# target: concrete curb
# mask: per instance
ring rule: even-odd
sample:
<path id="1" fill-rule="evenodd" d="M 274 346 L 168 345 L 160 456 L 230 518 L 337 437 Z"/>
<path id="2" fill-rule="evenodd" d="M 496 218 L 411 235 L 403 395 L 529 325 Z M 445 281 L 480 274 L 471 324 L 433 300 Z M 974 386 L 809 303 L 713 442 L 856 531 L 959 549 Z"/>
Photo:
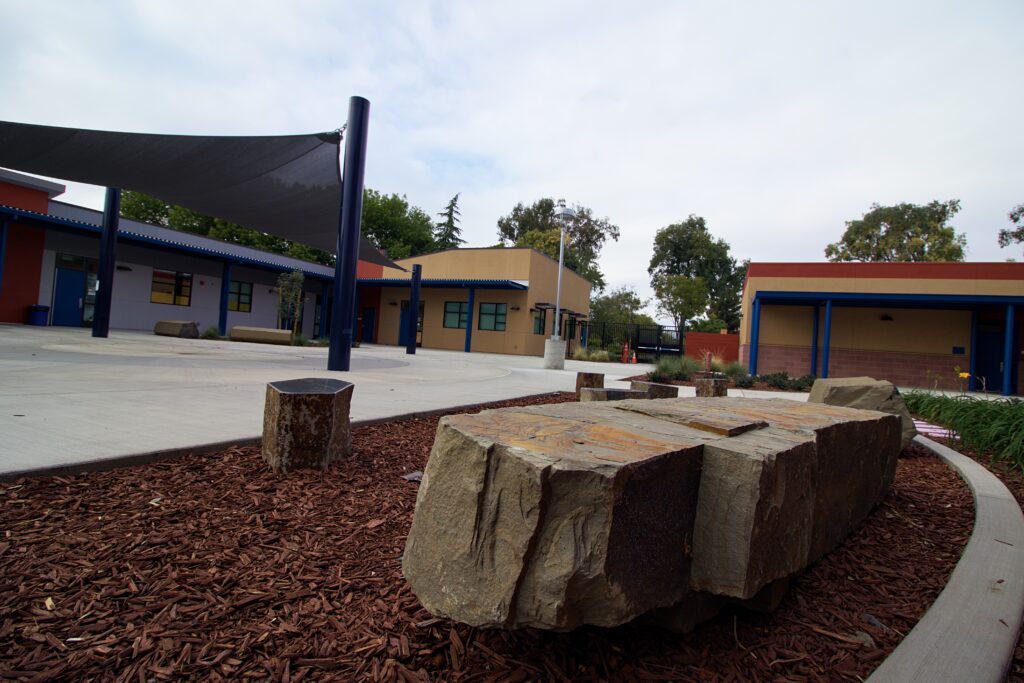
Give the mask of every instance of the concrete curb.
<path id="1" fill-rule="evenodd" d="M 9 481 L 27 477 L 67 476 L 90 472 L 98 472 L 152 463 L 185 455 L 209 453 L 235 446 L 247 446 L 260 443 L 263 435 L 258 435 L 209 443 L 131 454 L 76 463 L 0 473 L 0 482 Z M 391 416 L 352 421 L 351 427 L 355 428 L 388 422 L 437 416 L 453 412 L 470 410 L 501 401 L 487 401 L 485 402 L 462 405 L 424 411 L 418 411 Z M 545 396 L 567 392 L 554 391 L 530 396 Z"/>
<path id="2" fill-rule="evenodd" d="M 957 471 L 973 492 L 975 501 L 975 525 L 970 539 L 946 586 L 928 611 L 894 651 L 867 680 L 873 683 L 916 681 L 960 681 L 997 682 L 1005 680 L 1019 638 L 1024 612 L 1024 516 L 1014 497 L 998 478 L 975 461 L 925 437 L 917 436 L 915 442 L 929 449 Z"/>

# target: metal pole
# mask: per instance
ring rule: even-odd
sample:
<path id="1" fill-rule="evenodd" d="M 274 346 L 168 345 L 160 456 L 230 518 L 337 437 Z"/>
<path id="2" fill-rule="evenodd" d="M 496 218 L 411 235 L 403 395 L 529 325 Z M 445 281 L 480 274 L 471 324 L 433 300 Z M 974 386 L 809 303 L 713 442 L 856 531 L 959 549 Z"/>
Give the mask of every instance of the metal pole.
<path id="1" fill-rule="evenodd" d="M 751 337 L 749 349 L 749 374 L 753 376 L 757 375 L 760 316 L 761 312 L 761 301 L 755 297 L 753 304 L 752 320 L 751 325 Z"/>
<path id="2" fill-rule="evenodd" d="M 232 264 L 228 261 L 224 261 L 222 268 L 222 276 L 218 330 L 220 336 L 226 336 L 227 332 L 227 326 L 228 310 L 230 291 L 230 284 L 232 272 Z"/>
<path id="3" fill-rule="evenodd" d="M 121 194 L 119 189 L 107 187 L 105 199 L 97 277 L 97 288 L 92 333 L 92 337 L 103 338 L 108 337 L 111 308 L 113 279 L 116 259 L 116 248 Z"/>
<path id="4" fill-rule="evenodd" d="M 475 288 L 470 286 L 468 294 L 467 315 L 467 323 L 464 346 L 464 352 L 468 353 L 471 352 L 473 323 L 474 317 L 475 295 Z"/>
<path id="5" fill-rule="evenodd" d="M 822 367 L 821 378 L 829 378 L 829 363 L 830 349 L 831 329 L 833 306 L 833 301 L 830 299 L 826 301 L 824 327 L 824 333 L 822 348 Z"/>
<path id="6" fill-rule="evenodd" d="M 977 381 L 976 377 L 977 371 L 977 344 L 978 322 L 978 314 L 976 310 L 972 310 L 971 315 L 970 357 L 969 358 L 969 370 L 970 376 L 968 380 L 968 390 L 973 391 L 977 389 Z"/>
<path id="7" fill-rule="evenodd" d="M 408 314 L 409 319 L 407 325 L 408 333 L 406 343 L 406 353 L 413 356 L 416 352 L 419 317 L 419 304 L 422 268 L 421 264 L 414 264 L 412 267 L 412 274 L 410 288 L 410 294 Z"/>
<path id="8" fill-rule="evenodd" d="M 351 348 L 353 339 L 357 267 L 369 112 L 369 101 L 360 97 L 351 97 L 346 131 L 337 255 L 335 273 L 333 309 L 328 360 L 328 369 L 334 371 L 346 371 L 350 370 Z"/>
<path id="9" fill-rule="evenodd" d="M 564 259 L 564 226 L 560 230 L 559 268 L 557 277 L 556 294 L 555 321 L 552 339 L 556 341 L 560 339 L 560 298 L 562 279 L 562 274 Z"/>
<path id="10" fill-rule="evenodd" d="M 1012 385 L 1014 358 L 1015 314 L 1015 306 L 1009 303 L 1006 308 L 1006 326 L 1004 344 L 1004 353 L 1002 387 L 1002 395 L 1007 396 L 1013 395 Z"/>
<path id="11" fill-rule="evenodd" d="M 813 306 L 812 329 L 811 351 L 810 374 L 817 376 L 818 345 L 820 310 L 818 303 L 816 301 Z"/>

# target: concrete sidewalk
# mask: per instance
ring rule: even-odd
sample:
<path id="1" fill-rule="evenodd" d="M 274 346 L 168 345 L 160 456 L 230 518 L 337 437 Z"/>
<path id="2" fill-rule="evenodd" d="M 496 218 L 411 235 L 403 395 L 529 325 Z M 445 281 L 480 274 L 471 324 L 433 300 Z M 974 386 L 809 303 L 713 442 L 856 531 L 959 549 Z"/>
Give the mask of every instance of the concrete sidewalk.
<path id="1" fill-rule="evenodd" d="M 335 377 L 355 383 L 352 420 L 373 419 L 500 400 L 548 392 L 574 390 L 576 371 L 605 372 L 607 386 L 629 387 L 618 379 L 650 371 L 652 366 L 567 361 L 565 371 L 543 370 L 542 358 L 420 349 L 411 357 L 398 347 L 374 345 L 353 349 L 351 372 L 337 374 L 326 371 L 327 348 L 293 347 L 160 337 L 145 332 L 113 331 L 109 339 L 93 339 L 87 329 L 0 325 L 0 474 L 61 466 L 261 436 L 266 382 L 303 377 Z M 803 400 L 803 394 L 770 394 Z M 732 395 L 760 395 L 756 392 L 732 391 Z M 685 386 L 680 395 L 693 394 Z"/>

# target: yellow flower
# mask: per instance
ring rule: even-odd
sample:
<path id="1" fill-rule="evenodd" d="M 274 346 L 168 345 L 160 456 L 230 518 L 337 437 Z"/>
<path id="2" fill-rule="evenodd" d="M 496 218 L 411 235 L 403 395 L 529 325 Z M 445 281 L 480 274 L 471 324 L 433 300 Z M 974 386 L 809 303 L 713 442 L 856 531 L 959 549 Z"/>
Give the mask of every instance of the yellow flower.
<path id="1" fill-rule="evenodd" d="M 962 379 L 966 379 L 970 378 L 970 373 L 968 372 L 960 372 L 958 376 Z"/>

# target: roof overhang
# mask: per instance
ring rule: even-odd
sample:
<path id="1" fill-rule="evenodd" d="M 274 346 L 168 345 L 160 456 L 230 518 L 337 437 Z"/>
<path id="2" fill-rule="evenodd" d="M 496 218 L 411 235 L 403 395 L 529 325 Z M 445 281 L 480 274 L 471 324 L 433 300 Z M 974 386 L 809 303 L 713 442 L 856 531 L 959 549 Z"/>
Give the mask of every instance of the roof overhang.
<path id="1" fill-rule="evenodd" d="M 66 189 L 66 186 L 46 180 L 0 168 L 0 182 L 6 183 L 38 191 L 45 192 L 51 199 L 64 193 Z"/>
<path id="2" fill-rule="evenodd" d="M 500 290 L 523 291 L 528 290 L 528 283 L 515 280 L 487 279 L 430 278 L 422 278 L 420 284 L 421 288 L 447 288 L 452 289 L 465 288 Z M 359 278 L 356 283 L 361 286 L 401 287 L 411 287 L 411 280 L 403 278 Z"/>
<path id="3" fill-rule="evenodd" d="M 846 307 L 930 308 L 935 309 L 967 309 L 991 305 L 1024 305 L 1024 296 L 956 294 L 871 293 L 855 292 L 767 291 L 757 291 L 754 298 L 762 304 L 807 306 L 822 305 L 831 300 L 833 306 Z"/>

